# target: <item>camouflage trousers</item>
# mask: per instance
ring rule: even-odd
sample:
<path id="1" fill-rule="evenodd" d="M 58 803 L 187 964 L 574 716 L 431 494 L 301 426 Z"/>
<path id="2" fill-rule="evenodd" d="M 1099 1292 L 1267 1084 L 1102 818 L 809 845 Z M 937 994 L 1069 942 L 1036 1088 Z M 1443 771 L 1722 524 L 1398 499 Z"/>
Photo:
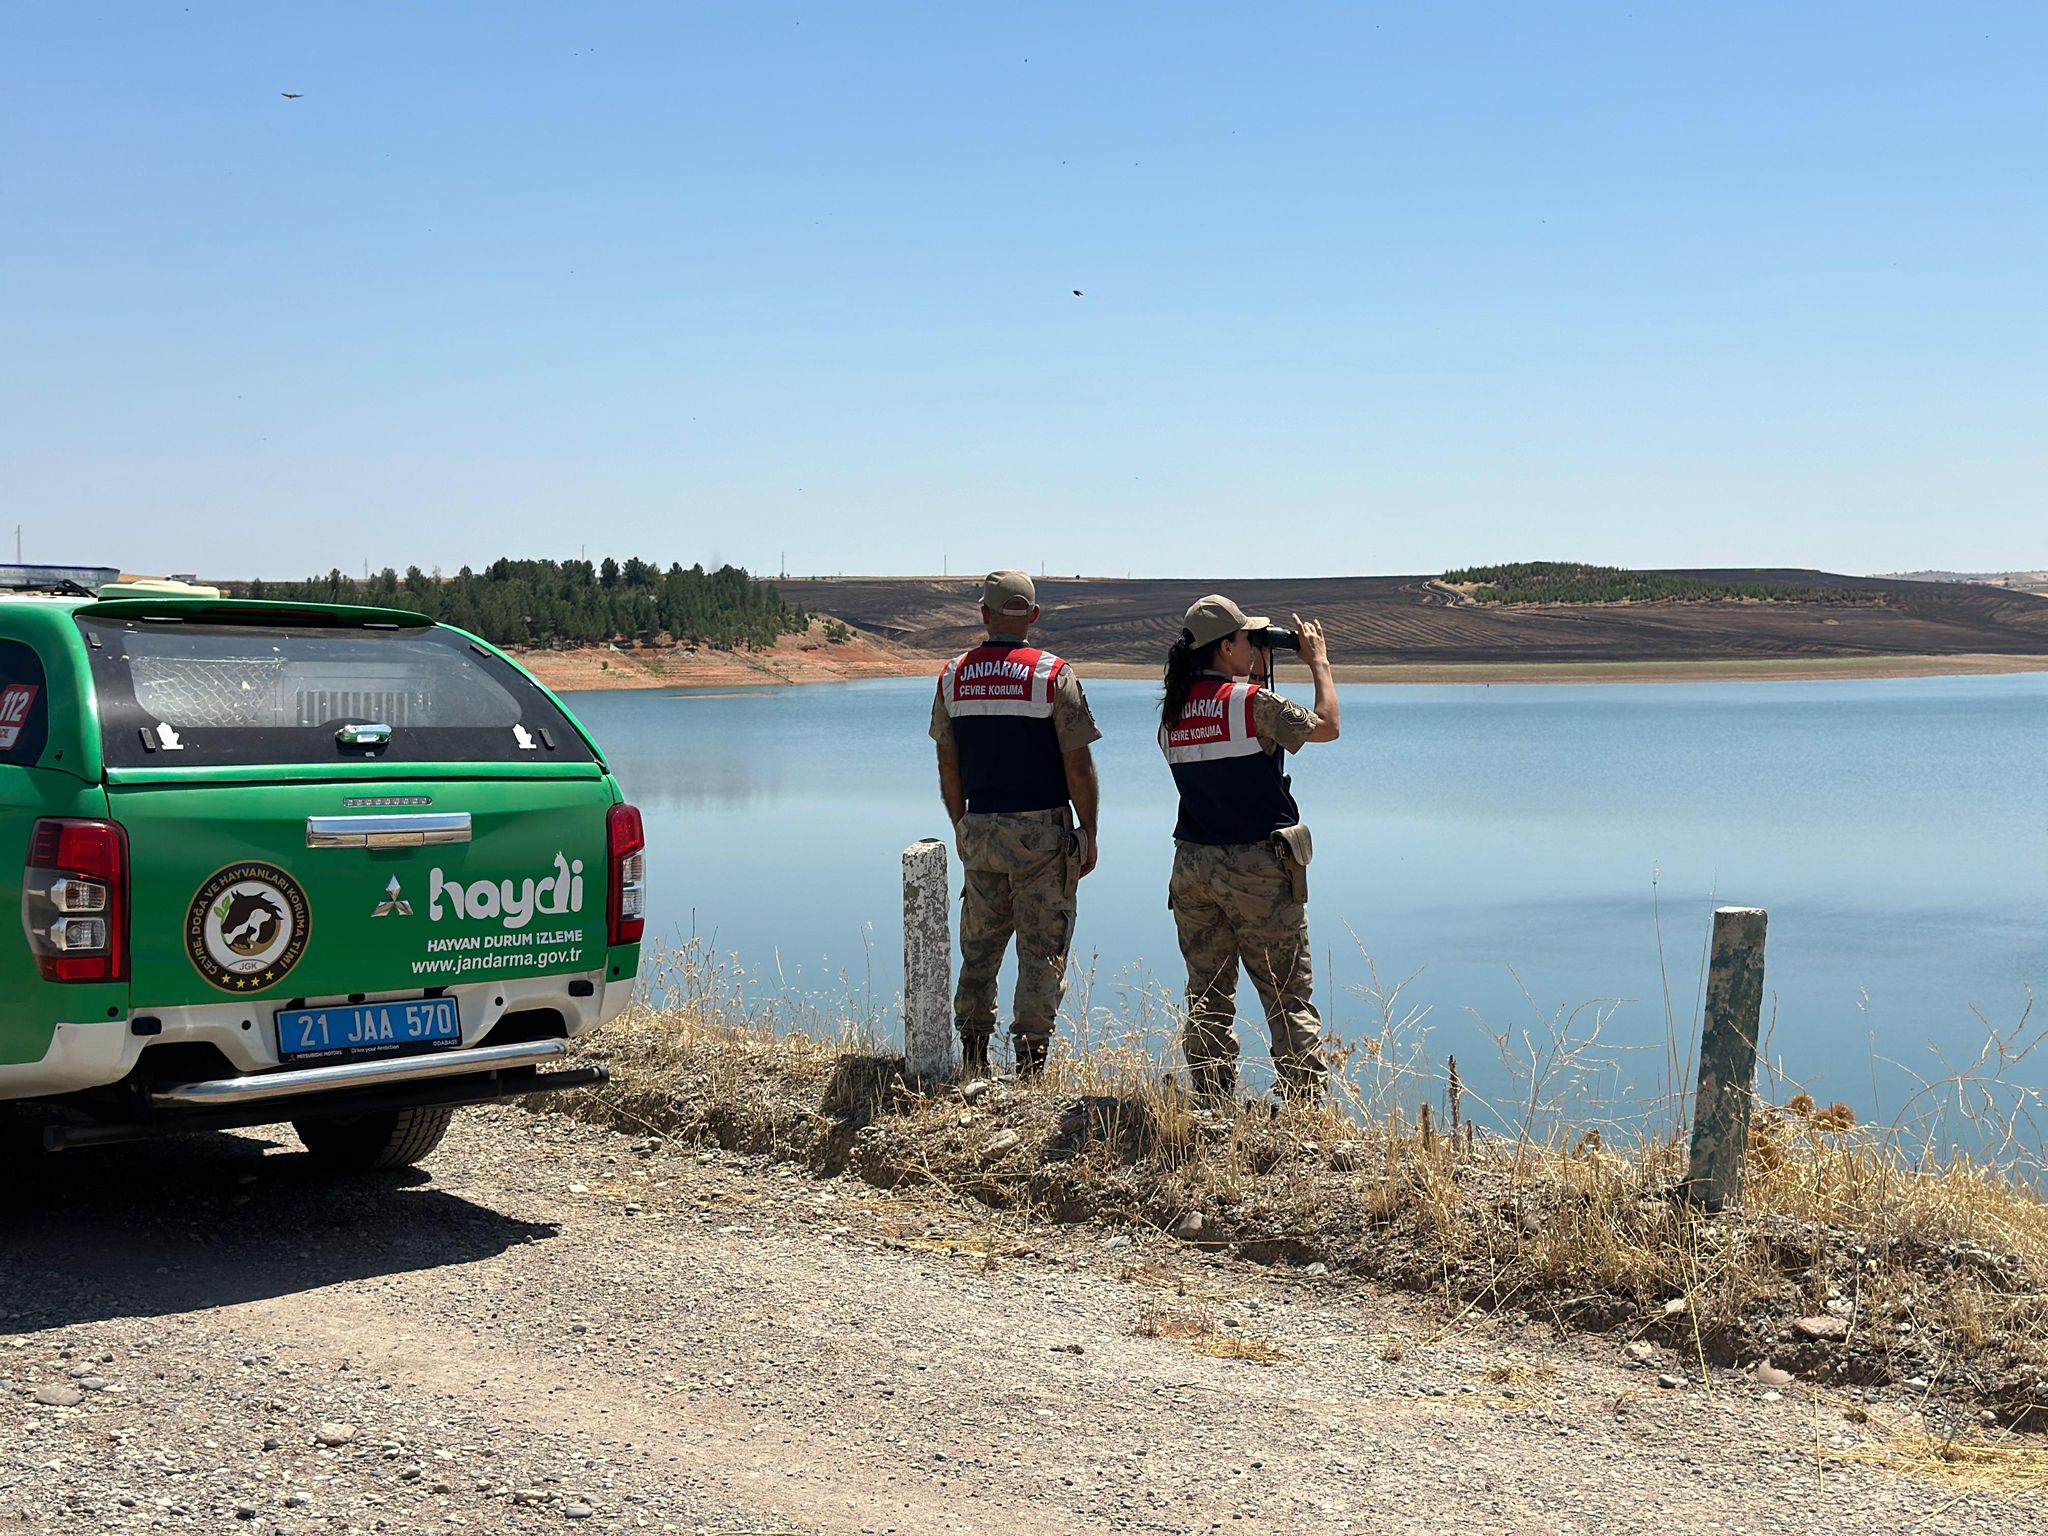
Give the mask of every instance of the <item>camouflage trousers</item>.
<path id="1" fill-rule="evenodd" d="M 960 927 L 961 970 L 954 1001 L 955 1026 L 963 1037 L 991 1035 L 996 1024 L 998 974 L 1013 933 L 1016 939 L 1017 971 L 1012 1007 L 1012 1031 L 1016 1037 L 1050 1040 L 1067 981 L 1067 963 L 1076 917 L 1076 897 L 1081 865 L 1078 839 L 1065 809 L 1011 814 L 967 814 L 958 825 L 959 849 L 965 866 Z"/>
<path id="2" fill-rule="evenodd" d="M 1270 844 L 1216 846 L 1177 842 L 1169 892 L 1187 972 L 1187 1017 L 1182 1044 L 1196 1092 L 1210 1097 L 1235 1094 L 1238 1046 L 1234 1028 L 1240 963 L 1250 976 L 1264 1009 L 1275 1069 L 1283 1091 L 1291 1098 L 1319 1098 L 1324 1087 L 1325 1067 L 1319 1048 L 1321 1020 L 1312 1000 L 1313 984 L 1304 888 L 1279 849 Z"/>

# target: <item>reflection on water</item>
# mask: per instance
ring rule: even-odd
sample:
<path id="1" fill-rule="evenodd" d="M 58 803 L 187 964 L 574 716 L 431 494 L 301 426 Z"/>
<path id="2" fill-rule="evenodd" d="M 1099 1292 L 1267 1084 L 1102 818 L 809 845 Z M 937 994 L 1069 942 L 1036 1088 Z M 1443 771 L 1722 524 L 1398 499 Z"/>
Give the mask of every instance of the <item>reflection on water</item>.
<path id="1" fill-rule="evenodd" d="M 568 695 L 572 707 L 599 735 L 610 764 L 643 812 L 671 812 L 715 807 L 729 809 L 771 802 L 781 797 L 787 750 L 764 745 L 761 724 L 738 715 L 741 700 L 781 699 L 784 694 L 742 690 L 690 692 L 667 691 Z M 611 700 L 633 706 L 608 715 L 606 706 Z M 729 728 L 741 721 L 738 733 Z"/>
<path id="2" fill-rule="evenodd" d="M 1518 1090 L 1499 1050 L 1594 998 L 1618 1001 L 1604 1027 L 1615 1081 L 1651 1094 L 1667 1075 L 1667 1010 L 1683 1051 L 1695 1033 L 1701 948 L 1715 904 L 1763 905 L 1771 912 L 1766 1025 L 1774 1058 L 1818 1096 L 1889 1114 L 1917 1074 L 1941 1071 L 1929 1048 L 1967 1059 L 1991 1022 L 2015 1022 L 2048 953 L 2048 677 L 1755 684 L 1346 688 L 1343 740 L 1306 749 L 1294 762 L 1297 791 L 1316 836 L 1311 918 L 1325 1018 L 1350 1035 L 1379 1020 L 1365 955 L 1387 987 L 1412 976 L 1401 1002 L 1426 1008 L 1431 1058 L 1453 1050 L 1476 1088 L 1505 1096 Z M 916 679 L 689 698 L 663 692 L 582 694 L 569 698 L 649 821 L 652 936 L 710 934 L 757 972 L 778 966 L 799 985 L 892 999 L 900 985 L 900 850 L 945 828 L 926 729 L 931 683 Z M 1076 958 L 1096 972 L 1095 1002 L 1114 1003 L 1118 987 L 1178 987 L 1181 971 L 1165 894 L 1174 795 L 1153 740 L 1155 685 L 1104 681 L 1088 685 L 1106 739 L 1097 748 L 1104 802 L 1103 865 L 1083 886 Z M 1256 1029 L 1247 1037 L 1247 1062 L 1265 1055 Z M 2047 1061 L 2026 1066 L 2036 1087 L 2048 1079 Z"/>

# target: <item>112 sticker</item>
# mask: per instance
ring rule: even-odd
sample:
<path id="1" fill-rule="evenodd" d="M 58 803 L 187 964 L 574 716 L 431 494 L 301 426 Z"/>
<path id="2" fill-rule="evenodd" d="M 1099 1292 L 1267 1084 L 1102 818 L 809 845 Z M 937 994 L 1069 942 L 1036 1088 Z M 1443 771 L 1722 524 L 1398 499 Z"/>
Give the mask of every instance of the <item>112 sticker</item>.
<path id="1" fill-rule="evenodd" d="M 39 688 L 29 684 L 10 684 L 0 691 L 0 752 L 14 749 L 28 718 Z"/>

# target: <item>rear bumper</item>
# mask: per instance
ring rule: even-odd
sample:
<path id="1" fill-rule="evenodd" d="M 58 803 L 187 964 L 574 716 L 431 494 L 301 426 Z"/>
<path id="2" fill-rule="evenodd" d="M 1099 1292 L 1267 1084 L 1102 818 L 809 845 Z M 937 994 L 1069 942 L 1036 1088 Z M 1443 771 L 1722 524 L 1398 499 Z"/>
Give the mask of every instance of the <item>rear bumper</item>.
<path id="1" fill-rule="evenodd" d="M 270 999 L 151 1009 L 143 999 L 128 1017 L 59 1024 L 41 1061 L 0 1067 L 0 1100 L 57 1097 L 128 1081 L 151 1047 L 197 1042 L 215 1047 L 237 1077 L 218 1080 L 235 1082 L 243 1075 L 281 1076 L 274 1016 L 287 1000 Z M 463 1051 L 469 1055 L 509 1013 L 551 1009 L 562 1017 L 564 1036 L 574 1039 L 620 1013 L 632 995 L 635 979 L 607 980 L 604 969 L 579 974 L 463 983 L 444 989 L 459 1005 Z M 408 994 L 372 993 L 367 1001 L 381 1001 Z M 147 1020 L 148 1033 L 136 1031 Z"/>
<path id="2" fill-rule="evenodd" d="M 548 1040 L 386 1059 L 271 1072 L 249 1076 L 176 1085 L 150 1094 L 151 1105 L 159 1109 L 185 1106 L 224 1108 L 365 1087 L 387 1087 L 488 1071 L 532 1067 L 564 1057 L 568 1051 L 565 1041 Z"/>
<path id="3" fill-rule="evenodd" d="M 469 1070 L 458 1074 L 370 1083 L 355 1080 L 342 1087 L 301 1085 L 301 1091 L 264 1099 L 196 1107 L 181 1103 L 134 1119 L 46 1126 L 42 1135 L 45 1148 L 52 1152 L 197 1132 L 230 1130 L 290 1120 L 294 1122 L 356 1116 L 407 1108 L 456 1107 L 601 1085 L 608 1080 L 608 1070 L 600 1064 L 539 1074 L 532 1065 L 512 1064 L 508 1054 L 516 1048 L 505 1047 L 508 1056 L 495 1062 L 477 1060 L 491 1051 L 467 1053 Z M 564 1050 L 559 1042 L 531 1042 L 522 1048 L 530 1051 L 541 1045 L 554 1045 L 556 1057 Z M 311 1076 L 308 1072 L 271 1076 Z"/>

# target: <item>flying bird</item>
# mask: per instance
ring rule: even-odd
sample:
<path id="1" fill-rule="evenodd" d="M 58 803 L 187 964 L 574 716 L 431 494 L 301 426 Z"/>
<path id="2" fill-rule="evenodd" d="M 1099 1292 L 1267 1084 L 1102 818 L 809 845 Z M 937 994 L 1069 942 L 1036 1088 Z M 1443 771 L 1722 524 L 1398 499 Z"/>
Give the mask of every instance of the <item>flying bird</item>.
<path id="1" fill-rule="evenodd" d="M 1072 290 L 1073 295 L 1077 297 L 1083 296 L 1082 290 Z"/>
<path id="2" fill-rule="evenodd" d="M 284 98 L 293 100 L 302 99 L 304 93 L 280 92 Z"/>

